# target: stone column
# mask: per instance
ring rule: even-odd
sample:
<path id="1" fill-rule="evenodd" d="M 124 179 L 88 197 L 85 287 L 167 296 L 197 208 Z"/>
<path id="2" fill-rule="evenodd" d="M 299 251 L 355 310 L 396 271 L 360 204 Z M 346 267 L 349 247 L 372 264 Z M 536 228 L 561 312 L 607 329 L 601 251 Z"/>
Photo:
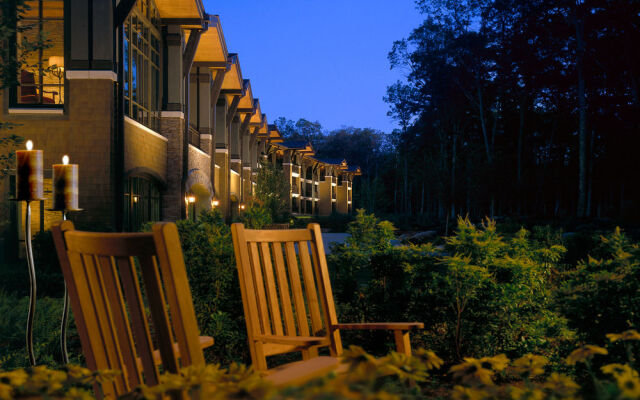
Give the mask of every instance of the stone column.
<path id="1" fill-rule="evenodd" d="M 220 203 L 219 207 L 224 217 L 229 217 L 229 174 L 230 168 L 229 145 L 229 136 L 227 120 L 228 105 L 225 96 L 220 96 L 216 104 L 215 111 L 215 155 L 214 159 L 215 165 L 214 167 L 216 176 L 214 180 L 216 196 Z"/>
<path id="2" fill-rule="evenodd" d="M 337 199 L 336 209 L 338 213 L 343 214 L 349 214 L 348 194 L 349 196 L 349 185 L 348 187 L 349 182 L 347 180 L 343 180 L 341 185 L 334 188 L 337 190 L 336 200 Z"/>
<path id="3" fill-rule="evenodd" d="M 241 122 L 239 116 L 234 116 L 230 126 L 230 182 L 230 194 L 234 194 L 238 199 L 238 201 L 241 201 L 242 191 L 241 183 L 242 165 L 240 143 L 240 128 Z M 230 210 L 232 211 L 231 215 L 238 210 Z"/>
<path id="4" fill-rule="evenodd" d="M 211 88 L 212 84 L 211 73 L 208 68 L 202 68 L 198 67 L 195 74 L 191 76 L 191 87 L 190 91 L 191 97 L 196 99 L 190 103 L 192 112 L 190 117 L 193 125 L 197 126 L 200 136 L 200 149 L 211 155 L 212 141 L 212 134 L 213 130 L 212 125 L 212 109 Z"/>
<path id="5" fill-rule="evenodd" d="M 242 152 L 241 156 L 242 160 L 242 197 L 243 201 L 247 201 L 251 194 L 251 156 L 250 147 L 251 135 L 248 127 L 242 134 L 241 141 L 242 139 Z"/>
<path id="6" fill-rule="evenodd" d="M 167 187 L 162 197 L 163 219 L 168 220 L 176 220 L 182 218 L 183 212 L 185 206 L 182 191 L 184 147 L 185 119 L 183 109 L 184 82 L 182 68 L 183 39 L 180 25 L 169 25 L 165 39 L 167 46 L 165 57 L 167 61 L 167 67 L 165 71 L 166 79 L 166 105 L 161 114 L 160 133 L 168 139 L 167 148 Z"/>

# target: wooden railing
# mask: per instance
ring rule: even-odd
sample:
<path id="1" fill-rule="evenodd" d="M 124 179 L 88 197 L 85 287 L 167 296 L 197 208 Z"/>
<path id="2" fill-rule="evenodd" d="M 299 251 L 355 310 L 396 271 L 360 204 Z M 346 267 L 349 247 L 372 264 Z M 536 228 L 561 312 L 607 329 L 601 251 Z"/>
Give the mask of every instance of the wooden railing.
<path id="1" fill-rule="evenodd" d="M 198 131 L 194 127 L 190 126 L 188 132 L 189 136 L 189 143 L 194 146 L 198 148 L 200 148 L 200 135 Z"/>

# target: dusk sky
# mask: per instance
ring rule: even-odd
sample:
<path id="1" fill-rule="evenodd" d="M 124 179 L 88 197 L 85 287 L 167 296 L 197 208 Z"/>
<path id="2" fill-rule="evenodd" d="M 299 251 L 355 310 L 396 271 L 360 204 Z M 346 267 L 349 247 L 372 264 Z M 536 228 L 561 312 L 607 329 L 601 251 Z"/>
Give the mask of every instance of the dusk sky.
<path id="1" fill-rule="evenodd" d="M 205 10 L 220 16 L 229 52 L 238 53 L 244 79 L 251 79 L 254 96 L 260 99 L 260 104 L 270 123 L 281 116 L 291 119 L 305 118 L 318 121 L 327 129 L 334 129 L 342 126 L 369 127 L 389 132 L 398 126 L 387 114 L 388 106 L 382 99 L 388 85 L 403 77 L 401 71 L 391 71 L 387 57 L 394 41 L 406 37 L 422 20 L 412 0 L 328 0 L 324 1 L 306 0 L 205 0 Z"/>

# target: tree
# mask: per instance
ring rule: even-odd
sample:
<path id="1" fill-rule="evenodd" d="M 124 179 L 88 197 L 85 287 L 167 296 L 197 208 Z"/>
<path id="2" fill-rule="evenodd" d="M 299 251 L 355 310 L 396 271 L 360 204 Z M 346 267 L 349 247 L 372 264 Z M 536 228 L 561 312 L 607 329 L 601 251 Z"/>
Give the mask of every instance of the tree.
<path id="1" fill-rule="evenodd" d="M 289 220 L 289 204 L 290 186 L 281 168 L 273 164 L 262 162 L 257 175 L 255 196 L 260 203 L 270 211 L 272 221 L 277 222 L 284 222 Z"/>

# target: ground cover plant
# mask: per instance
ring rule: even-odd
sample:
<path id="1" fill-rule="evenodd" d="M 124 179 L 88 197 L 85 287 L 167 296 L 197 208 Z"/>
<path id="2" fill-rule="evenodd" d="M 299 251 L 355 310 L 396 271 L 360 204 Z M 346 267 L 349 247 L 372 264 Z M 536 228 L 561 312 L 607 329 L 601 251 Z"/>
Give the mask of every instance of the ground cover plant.
<path id="1" fill-rule="evenodd" d="M 188 378 L 167 377 L 167 382 L 199 382 L 191 378 L 194 373 L 207 382 L 221 380 L 229 391 L 243 390 L 248 398 L 261 392 L 266 397 L 348 398 L 355 393 L 367 393 L 372 398 L 407 398 L 433 396 L 460 398 L 558 398 L 584 396 L 595 398 L 632 398 L 637 383 L 638 317 L 640 290 L 638 246 L 619 229 L 582 243 L 596 243 L 588 249 L 589 257 L 572 263 L 572 242 L 560 229 L 539 226 L 530 230 L 501 226 L 490 219 L 474 223 L 467 218 L 460 218 L 454 234 L 424 244 L 393 246 L 394 226 L 360 210 L 347 228 L 351 236 L 346 243 L 332 246 L 328 261 L 340 322 L 400 320 L 425 322 L 426 330 L 412 333 L 414 349 L 426 348 L 443 359 L 441 369 L 429 371 L 430 377 L 422 381 L 411 375 L 416 362 L 388 355 L 393 340 L 380 333 L 342 332 L 344 344 L 357 343 L 398 370 L 371 373 L 372 380 L 351 381 L 333 375 L 304 387 L 279 391 L 268 387 L 243 366 L 250 363 L 230 230 L 218 212 L 203 212 L 198 219 L 177 222 L 201 334 L 213 336 L 216 344 L 205 352 L 207 361 L 222 367 L 185 373 Z M 26 307 L 24 291 L 13 287 L 0 292 L 1 329 L 0 360 L 3 371 L 27 366 L 21 327 Z M 45 293 L 53 298 L 40 298 L 36 338 L 39 363 L 59 369 L 58 340 L 61 303 L 59 288 L 52 286 Z M 70 339 L 73 362 L 82 363 L 77 338 L 73 332 Z M 42 235 L 35 259 L 52 254 L 46 243 L 48 235 Z M 43 273 L 55 280 L 54 261 L 42 264 Z M 258 203 L 250 216 L 261 227 L 262 212 Z M 16 282 L 15 272 L 2 272 L 10 278 L 2 283 Z M 374 360 L 360 349 L 357 360 Z M 345 384 L 345 392 L 330 391 Z M 416 351 L 418 361 L 427 353 Z M 140 389 L 139 396 L 151 392 Z"/>

